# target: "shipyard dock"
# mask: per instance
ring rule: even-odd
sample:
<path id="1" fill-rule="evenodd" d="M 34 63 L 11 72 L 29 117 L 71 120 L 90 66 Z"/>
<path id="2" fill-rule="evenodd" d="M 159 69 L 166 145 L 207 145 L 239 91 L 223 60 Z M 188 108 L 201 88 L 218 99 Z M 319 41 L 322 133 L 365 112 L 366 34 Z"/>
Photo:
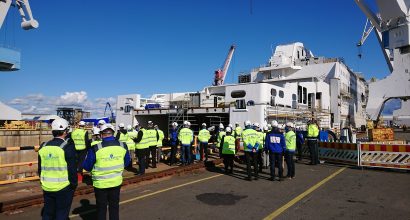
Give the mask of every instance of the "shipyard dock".
<path id="1" fill-rule="evenodd" d="M 259 180 L 249 182 L 244 180 L 246 173 L 242 165 L 236 166 L 233 175 L 224 175 L 220 167 L 200 169 L 190 173 L 168 177 L 158 180 L 147 181 L 134 185 L 129 185 L 122 188 L 120 207 L 120 219 L 127 219 L 270 219 L 274 218 L 279 219 L 406 219 L 410 214 L 410 195 L 407 190 L 410 177 L 407 172 L 394 172 L 383 170 L 359 169 L 354 167 L 326 164 L 311 166 L 303 162 L 296 165 L 296 179 L 279 182 L 268 181 L 268 170 L 264 170 Z M 96 213 L 95 199 L 93 194 L 75 196 L 69 219 L 95 219 Z M 0 214 L 1 218 L 14 219 L 28 219 L 40 216 L 42 205 L 5 212 Z"/>

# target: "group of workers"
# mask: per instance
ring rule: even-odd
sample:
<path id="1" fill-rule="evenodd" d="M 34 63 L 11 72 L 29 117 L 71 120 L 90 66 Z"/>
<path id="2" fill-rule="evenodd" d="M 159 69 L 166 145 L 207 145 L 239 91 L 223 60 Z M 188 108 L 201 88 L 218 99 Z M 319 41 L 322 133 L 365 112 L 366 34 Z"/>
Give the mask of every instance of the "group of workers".
<path id="1" fill-rule="evenodd" d="M 243 142 L 243 149 L 245 156 L 247 176 L 247 180 L 252 181 L 252 173 L 256 181 L 259 177 L 259 173 L 270 164 L 270 180 L 276 180 L 280 181 L 284 179 L 282 162 L 284 157 L 287 167 L 287 178 L 291 179 L 295 178 L 295 163 L 294 158 L 296 150 L 298 151 L 298 160 L 301 160 L 302 154 L 302 145 L 304 142 L 304 132 L 298 126 L 297 130 L 292 122 L 288 122 L 284 128 L 279 126 L 278 122 L 274 120 L 269 125 L 263 127 L 258 123 L 251 124 L 251 121 L 245 121 L 245 127 L 244 131 L 237 122 L 234 130 L 230 125 L 225 130 L 219 132 L 218 139 L 221 157 L 224 159 L 225 173 L 233 173 L 233 161 L 239 149 L 240 138 Z M 317 125 L 316 121 L 312 120 L 308 126 L 307 137 L 311 158 L 311 164 L 318 164 L 319 162 L 317 153 L 319 129 Z M 275 167 L 278 166 L 278 176 L 275 175 Z M 224 129 L 222 124 L 219 129 Z"/>
<path id="2" fill-rule="evenodd" d="M 143 175 L 150 164 L 155 169 L 157 162 L 157 149 L 163 145 L 164 133 L 152 121 L 148 121 L 146 129 L 138 124 L 134 127 L 120 123 L 116 134 L 114 126 L 101 120 L 92 130 L 92 137 L 91 141 L 85 128 L 85 123 L 81 121 L 78 128 L 71 132 L 68 122 L 64 119 L 56 119 L 51 123 L 53 139 L 40 145 L 38 160 L 38 171 L 44 195 L 44 207 L 42 213 L 43 219 L 67 219 L 75 190 L 84 170 L 91 172 L 97 207 L 97 213 L 98 219 L 106 219 L 107 207 L 109 211 L 109 219 L 119 219 L 119 205 L 120 189 L 123 179 L 122 172 L 127 167 L 132 166 L 132 156 L 134 151 L 139 164 L 138 175 Z M 233 173 L 234 159 L 239 150 L 240 143 L 242 139 L 246 163 L 247 179 L 251 181 L 252 173 L 252 165 L 254 178 L 258 180 L 258 173 L 265 167 L 263 161 L 269 154 L 271 180 L 275 180 L 275 162 L 279 170 L 278 181 L 283 179 L 282 156 L 285 155 L 288 173 L 287 178 L 295 178 L 295 167 L 293 158 L 296 148 L 301 152 L 301 145 L 304 137 L 294 132 L 294 123 L 287 123 L 284 134 L 276 121 L 272 121 L 270 125 L 262 127 L 257 123 L 246 122 L 243 130 L 237 122 L 235 128 L 230 125 L 225 129 L 220 124 L 217 140 L 220 155 L 223 159 L 226 173 Z M 169 144 L 171 148 L 169 165 L 177 164 L 176 155 L 180 144 L 181 164 L 186 165 L 194 162 L 192 157 L 194 138 L 194 132 L 190 129 L 191 123 L 185 120 L 182 128 L 178 130 L 178 124 L 173 122 L 169 134 Z M 319 162 L 317 154 L 317 139 L 319 130 L 314 121 L 308 125 L 307 139 L 311 155 L 311 165 Z M 211 138 L 210 130 L 204 122 L 198 136 L 201 159 L 208 160 L 208 143 Z"/>

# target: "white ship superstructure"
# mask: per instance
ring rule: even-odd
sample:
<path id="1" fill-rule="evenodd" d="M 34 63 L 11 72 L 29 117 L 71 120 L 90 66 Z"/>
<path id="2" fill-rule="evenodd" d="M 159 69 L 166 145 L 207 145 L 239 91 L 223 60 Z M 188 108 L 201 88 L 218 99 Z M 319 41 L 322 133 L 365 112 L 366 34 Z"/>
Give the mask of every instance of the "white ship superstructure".
<path id="1" fill-rule="evenodd" d="M 312 118 L 317 118 L 322 128 L 339 128 L 348 126 L 359 127 L 366 124 L 365 110 L 367 99 L 367 83 L 361 75 L 353 72 L 340 58 L 334 58 L 314 57 L 312 52 L 306 49 L 302 43 L 295 43 L 277 46 L 275 52 L 269 60 L 268 64 L 254 69 L 250 73 L 240 75 L 237 84 L 229 84 L 205 87 L 201 92 L 188 92 L 164 94 L 155 94 L 150 98 L 144 99 L 137 95 L 123 95 L 118 97 L 117 106 L 117 122 L 132 124 L 136 120 L 143 124 L 149 120 L 155 121 L 162 127 L 167 127 L 173 121 L 181 122 L 185 120 L 191 120 L 194 127 L 204 122 L 210 125 L 216 125 L 221 122 L 225 124 L 238 122 L 243 123 L 246 119 L 262 124 L 273 119 L 277 120 L 281 123 L 292 121 L 300 124 Z M 134 104 L 127 108 L 127 100 L 134 99 Z"/>

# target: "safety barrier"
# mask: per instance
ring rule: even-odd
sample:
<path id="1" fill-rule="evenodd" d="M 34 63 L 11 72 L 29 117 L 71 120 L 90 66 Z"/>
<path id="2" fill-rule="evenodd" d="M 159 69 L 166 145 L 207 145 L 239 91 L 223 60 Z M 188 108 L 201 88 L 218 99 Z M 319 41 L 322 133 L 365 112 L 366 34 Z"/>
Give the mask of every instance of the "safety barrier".
<path id="1" fill-rule="evenodd" d="M 331 162 L 346 164 L 353 165 L 357 165 L 358 163 L 358 149 L 357 144 L 344 143 L 340 142 L 319 142 L 319 146 L 318 151 L 319 155 L 319 159 Z M 308 147 L 307 144 L 304 144 L 302 150 L 302 154 L 305 158 L 310 156 L 310 152 Z"/>
<path id="2" fill-rule="evenodd" d="M 357 165 L 358 163 L 358 148 L 357 144 L 348 143 L 332 142 L 319 142 L 319 158 L 324 160 L 329 161 L 346 164 Z"/>
<path id="3" fill-rule="evenodd" d="M 397 145 L 375 144 L 360 144 L 360 157 L 359 166 L 372 167 L 394 168 L 397 169 L 410 169 L 410 145 Z"/>
<path id="4" fill-rule="evenodd" d="M 396 169 L 401 169 L 410 170 L 410 145 L 402 144 L 395 144 L 361 143 L 356 144 L 336 142 L 319 142 L 319 159 L 331 162 L 368 167 L 378 167 Z M 305 157 L 310 157 L 310 152 L 308 146 L 304 145 L 302 149 L 302 155 Z"/>

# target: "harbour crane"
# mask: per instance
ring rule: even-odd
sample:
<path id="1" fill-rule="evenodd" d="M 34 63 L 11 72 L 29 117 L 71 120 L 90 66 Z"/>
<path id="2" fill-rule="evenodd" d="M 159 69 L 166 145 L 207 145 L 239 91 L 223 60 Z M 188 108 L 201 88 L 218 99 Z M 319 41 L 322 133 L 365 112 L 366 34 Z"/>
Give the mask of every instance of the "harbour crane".
<path id="1" fill-rule="evenodd" d="M 108 102 L 106 102 L 106 104 L 104 112 L 104 118 L 106 115 L 107 109 L 107 107 L 110 112 L 109 122 L 111 123 L 115 122 L 115 116 L 110 103 Z"/>
<path id="2" fill-rule="evenodd" d="M 232 57 L 236 47 L 235 45 L 231 45 L 229 51 L 222 68 L 215 70 L 214 82 L 213 86 L 223 85 L 227 72 L 229 68 Z"/>
<path id="3" fill-rule="evenodd" d="M 366 109 L 370 119 L 377 122 L 380 116 L 386 102 L 391 99 L 400 99 L 403 101 L 410 99 L 410 0 L 375 0 L 379 10 L 378 13 L 373 12 L 364 0 L 355 0 L 356 3 L 369 20 L 374 28 L 380 46 L 391 74 L 381 80 L 376 81 L 369 84 L 369 94 Z"/>
<path id="4" fill-rule="evenodd" d="M 27 30 L 34 29 L 39 27 L 38 21 L 33 18 L 32 12 L 30 7 L 29 0 L 0 0 L 0 30 L 8 13 L 11 6 L 16 7 L 18 10 L 22 19 L 21 26 L 22 29 Z M 20 52 L 9 48 L 0 47 L 0 71 L 12 71 L 20 69 Z"/>

